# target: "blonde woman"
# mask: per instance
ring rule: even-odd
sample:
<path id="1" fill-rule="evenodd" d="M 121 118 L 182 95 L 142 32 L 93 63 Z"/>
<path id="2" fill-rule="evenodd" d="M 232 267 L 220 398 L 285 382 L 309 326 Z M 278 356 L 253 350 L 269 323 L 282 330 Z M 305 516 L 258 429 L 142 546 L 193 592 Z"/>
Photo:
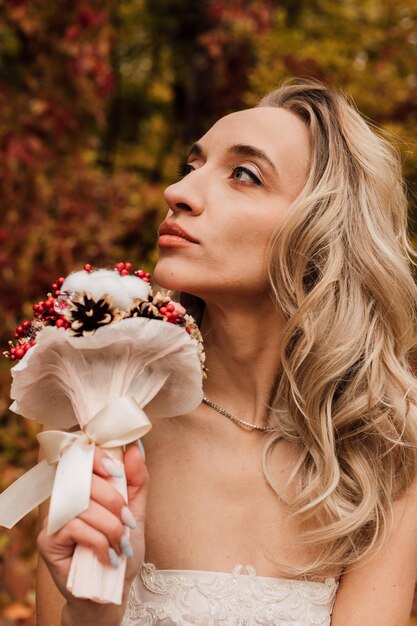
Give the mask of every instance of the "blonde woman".
<path id="1" fill-rule="evenodd" d="M 130 446 L 124 459 L 129 482 L 129 510 L 106 482 L 109 466 L 102 466 L 103 452 L 96 453 L 91 508 L 50 538 L 40 532 L 39 548 L 53 578 L 41 567 L 39 579 L 39 626 L 93 626 L 185 625 L 370 626 L 406 626 L 409 616 L 417 565 L 417 452 L 416 385 L 407 360 L 414 340 L 417 293 L 409 267 L 410 250 L 406 238 L 406 203 L 397 156 L 387 142 L 372 131 L 345 97 L 317 83 L 295 81 L 267 95 L 258 107 L 222 117 L 190 150 L 179 181 L 164 191 L 169 210 L 159 234 L 160 257 L 154 274 L 159 285 L 183 293 L 200 317 L 210 375 L 205 382 L 205 400 L 193 413 L 158 422 L 144 441 L 149 479 L 137 447 Z M 64 589 L 69 563 L 76 542 L 91 546 L 103 561 L 116 564 L 121 549 L 130 555 L 123 607 L 76 600 Z M 132 545 L 119 547 L 124 525 L 134 527 Z"/>

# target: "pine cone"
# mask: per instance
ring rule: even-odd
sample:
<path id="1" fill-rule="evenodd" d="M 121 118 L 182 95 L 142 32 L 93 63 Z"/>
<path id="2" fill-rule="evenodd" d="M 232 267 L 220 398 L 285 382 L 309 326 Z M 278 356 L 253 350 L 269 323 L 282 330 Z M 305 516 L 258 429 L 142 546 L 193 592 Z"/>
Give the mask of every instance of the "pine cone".
<path id="1" fill-rule="evenodd" d="M 73 335 L 78 337 L 93 332 L 102 326 L 106 325 L 121 318 L 121 313 L 117 308 L 113 307 L 111 301 L 107 295 L 96 301 L 87 295 L 83 295 L 76 301 L 71 302 L 69 306 L 68 317 L 71 324 L 71 331 Z"/>
<path id="2" fill-rule="evenodd" d="M 154 300 L 151 294 L 147 300 L 135 299 L 133 305 L 128 309 L 126 317 L 145 317 L 151 319 L 156 319 L 163 320 L 164 316 L 160 313 L 158 307 L 154 304 Z"/>

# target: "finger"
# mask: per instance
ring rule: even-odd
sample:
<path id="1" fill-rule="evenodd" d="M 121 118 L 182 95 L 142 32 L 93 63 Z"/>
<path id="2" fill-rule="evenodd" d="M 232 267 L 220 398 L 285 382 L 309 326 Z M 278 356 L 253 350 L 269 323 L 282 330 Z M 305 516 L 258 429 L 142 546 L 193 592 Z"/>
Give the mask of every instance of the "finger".
<path id="1" fill-rule="evenodd" d="M 121 509 L 126 505 L 125 500 L 122 494 L 107 480 L 97 475 L 93 474 L 91 488 L 91 499 L 98 503 L 110 511 L 119 518 L 121 514 Z"/>
<path id="2" fill-rule="evenodd" d="M 149 476 L 143 459 L 139 452 L 137 444 L 133 444 L 127 447 L 124 457 L 124 462 L 127 482 L 128 498 L 128 505 L 136 520 L 142 523 L 145 521 L 147 493 Z"/>
<path id="3" fill-rule="evenodd" d="M 38 537 L 38 549 L 46 561 L 56 561 L 60 559 L 67 558 L 73 554 L 77 543 L 92 550 L 102 564 L 106 564 L 115 565 L 115 560 L 109 550 L 111 547 L 107 538 L 104 534 L 84 521 L 79 518 L 74 518 L 61 529 L 49 537 L 43 529 Z"/>
<path id="4" fill-rule="evenodd" d="M 128 446 L 124 455 L 123 463 L 124 462 L 127 484 L 132 487 L 141 488 L 148 479 L 148 472 L 144 460 L 139 451 L 137 443 L 133 443 Z"/>
<path id="5" fill-rule="evenodd" d="M 120 518 L 112 513 L 106 508 L 93 500 L 90 500 L 89 508 L 77 517 L 82 520 L 90 526 L 94 528 L 104 535 L 105 535 L 109 543 L 119 555 L 121 551 L 121 540 L 125 532 L 125 528 Z"/>
<path id="6" fill-rule="evenodd" d="M 93 467 L 93 472 L 98 475 L 104 478 L 115 477 L 119 477 L 119 478 L 123 476 L 123 467 L 121 463 L 114 459 L 109 456 L 104 450 L 97 446 L 96 447 L 94 452 Z"/>
<path id="7" fill-rule="evenodd" d="M 133 513 L 127 505 L 124 497 L 108 480 L 93 474 L 91 492 L 91 499 L 104 507 L 120 518 L 123 524 L 127 527 L 133 529 L 137 527 L 137 521 Z"/>

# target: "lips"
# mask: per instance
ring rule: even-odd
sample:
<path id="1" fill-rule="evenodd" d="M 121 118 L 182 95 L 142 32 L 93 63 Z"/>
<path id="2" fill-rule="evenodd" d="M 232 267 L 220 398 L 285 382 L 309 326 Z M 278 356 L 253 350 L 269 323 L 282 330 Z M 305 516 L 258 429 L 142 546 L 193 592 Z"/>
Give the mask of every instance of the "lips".
<path id="1" fill-rule="evenodd" d="M 181 238 L 192 243 L 200 243 L 178 225 L 174 223 L 167 222 L 163 222 L 160 227 L 158 233 L 160 237 L 164 235 L 169 235 Z"/>

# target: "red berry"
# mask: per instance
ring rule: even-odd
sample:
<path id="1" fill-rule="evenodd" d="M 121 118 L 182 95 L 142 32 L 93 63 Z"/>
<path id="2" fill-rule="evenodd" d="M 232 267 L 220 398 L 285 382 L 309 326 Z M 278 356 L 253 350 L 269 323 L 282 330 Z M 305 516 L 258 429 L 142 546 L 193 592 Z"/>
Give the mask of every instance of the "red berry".
<path id="1" fill-rule="evenodd" d="M 57 290 L 58 289 L 58 285 L 57 283 L 53 283 L 51 286 L 53 290 Z"/>
<path id="2" fill-rule="evenodd" d="M 163 315 L 165 315 L 167 311 L 166 307 L 164 306 L 163 306 L 159 308 L 159 312 Z"/>
<path id="3" fill-rule="evenodd" d="M 169 303 L 166 307 L 167 311 L 173 312 L 174 310 L 175 312 L 175 306 L 173 304 Z"/>
<path id="4" fill-rule="evenodd" d="M 16 340 L 17 339 L 19 338 L 19 333 L 17 332 L 15 332 L 13 336 Z"/>
<path id="5" fill-rule="evenodd" d="M 86 272 L 91 273 L 92 273 L 93 269 L 91 265 L 89 264 L 85 264 L 83 268 Z"/>
<path id="6" fill-rule="evenodd" d="M 61 285 L 63 284 L 65 279 L 62 277 L 60 277 L 57 281 L 58 284 Z"/>
<path id="7" fill-rule="evenodd" d="M 59 296 L 60 294 L 61 293 L 59 289 L 55 290 L 54 294 L 55 296 Z"/>
<path id="8" fill-rule="evenodd" d="M 125 276 L 129 274 L 129 271 L 127 269 L 123 269 L 120 271 L 120 275 L 123 276 Z"/>
<path id="9" fill-rule="evenodd" d="M 61 328 L 65 326 L 65 322 L 64 319 L 60 318 L 58 318 L 55 323 L 55 324 L 57 328 Z"/>
<path id="10" fill-rule="evenodd" d="M 129 271 L 131 270 L 132 266 L 133 265 L 129 262 L 128 262 L 124 264 L 126 270 L 127 269 Z"/>
<path id="11" fill-rule="evenodd" d="M 16 358 L 15 354 L 11 354 L 10 353 L 9 358 L 11 361 L 15 361 L 16 359 Z"/>
<path id="12" fill-rule="evenodd" d="M 25 352 L 23 348 L 21 347 L 20 347 L 16 349 L 15 354 L 18 359 L 20 359 L 24 356 Z"/>

